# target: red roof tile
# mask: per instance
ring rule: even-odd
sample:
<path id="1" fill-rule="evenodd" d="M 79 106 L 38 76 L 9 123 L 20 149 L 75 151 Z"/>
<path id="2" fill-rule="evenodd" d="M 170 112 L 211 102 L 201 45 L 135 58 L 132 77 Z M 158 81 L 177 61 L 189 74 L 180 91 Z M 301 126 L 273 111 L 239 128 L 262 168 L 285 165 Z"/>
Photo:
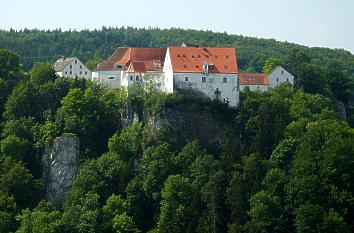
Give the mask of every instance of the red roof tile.
<path id="1" fill-rule="evenodd" d="M 203 66 L 206 61 L 209 65 L 213 65 L 213 67 L 209 68 L 209 73 L 219 73 L 234 74 L 238 73 L 237 61 L 236 56 L 236 52 L 234 48 L 213 48 L 191 47 L 168 47 L 172 63 L 172 68 L 174 72 L 178 72 L 182 73 L 185 72 L 203 72 Z"/>
<path id="2" fill-rule="evenodd" d="M 242 85 L 268 85 L 269 83 L 268 77 L 266 74 L 258 73 L 239 73 L 239 84 Z"/>
<path id="3" fill-rule="evenodd" d="M 135 69 L 149 71 L 156 71 L 161 72 L 165 58 L 166 52 L 166 48 L 118 48 L 108 60 L 102 64 L 96 69 L 97 71 L 108 70 L 117 70 L 116 65 L 125 65 L 124 69 L 127 70 L 130 66 L 132 62 L 134 62 L 133 67 L 134 65 Z M 144 66 L 146 68 L 141 68 Z"/>

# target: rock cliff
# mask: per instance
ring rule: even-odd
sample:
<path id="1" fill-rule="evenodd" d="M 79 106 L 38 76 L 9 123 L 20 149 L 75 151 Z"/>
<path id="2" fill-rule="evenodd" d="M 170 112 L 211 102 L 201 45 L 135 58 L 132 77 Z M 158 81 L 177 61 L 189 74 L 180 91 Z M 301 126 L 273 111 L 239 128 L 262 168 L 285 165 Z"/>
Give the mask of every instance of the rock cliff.
<path id="1" fill-rule="evenodd" d="M 72 134 L 63 134 L 62 136 L 55 139 L 51 147 L 47 147 L 44 155 L 42 159 L 43 173 L 43 178 L 46 184 L 45 195 L 45 199 L 50 200 L 56 207 L 61 207 L 65 197 L 66 192 L 70 190 L 74 179 L 78 171 L 79 165 L 79 139 L 76 135 Z"/>

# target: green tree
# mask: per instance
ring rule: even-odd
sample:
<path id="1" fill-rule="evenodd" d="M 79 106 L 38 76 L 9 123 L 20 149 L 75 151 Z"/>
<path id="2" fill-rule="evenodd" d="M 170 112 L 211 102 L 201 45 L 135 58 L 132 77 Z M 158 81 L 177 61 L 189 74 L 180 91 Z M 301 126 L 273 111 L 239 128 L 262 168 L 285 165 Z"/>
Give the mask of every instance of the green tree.
<path id="1" fill-rule="evenodd" d="M 162 199 L 161 203 L 160 214 L 157 225 L 157 232 L 168 232 L 172 233 L 179 232 L 195 232 L 197 217 L 198 207 L 196 201 L 196 191 L 189 179 L 179 175 L 171 175 L 166 181 L 162 191 Z"/>
<path id="2" fill-rule="evenodd" d="M 278 66 L 282 65 L 282 60 L 278 58 L 270 57 L 272 58 L 267 59 L 263 67 L 263 72 L 267 74 L 269 74 Z"/>

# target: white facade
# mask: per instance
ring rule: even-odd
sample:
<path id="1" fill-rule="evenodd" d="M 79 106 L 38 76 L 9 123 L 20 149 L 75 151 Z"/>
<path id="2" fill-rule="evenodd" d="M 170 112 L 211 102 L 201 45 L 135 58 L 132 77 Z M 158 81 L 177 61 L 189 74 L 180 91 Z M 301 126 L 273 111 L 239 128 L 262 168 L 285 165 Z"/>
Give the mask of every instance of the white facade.
<path id="1" fill-rule="evenodd" d="M 109 71 L 96 71 L 92 72 L 92 81 L 96 82 L 106 87 L 109 87 L 115 89 L 119 88 L 121 85 L 121 79 L 123 72 L 122 70 L 111 70 Z"/>
<path id="2" fill-rule="evenodd" d="M 250 87 L 248 88 L 252 91 L 258 91 L 256 90 L 263 91 L 268 91 L 268 86 L 266 85 L 249 85 L 251 84 L 244 85 L 240 84 L 239 87 L 240 91 L 243 91 L 245 87 Z"/>
<path id="3" fill-rule="evenodd" d="M 189 89 L 201 92 L 211 99 L 217 99 L 223 102 L 229 103 L 229 105 L 234 107 L 238 105 L 239 101 L 239 92 L 237 84 L 238 74 L 230 74 L 210 73 L 206 75 L 202 73 L 174 73 L 173 77 L 174 83 L 174 89 Z"/>
<path id="4" fill-rule="evenodd" d="M 63 77 L 75 78 L 76 77 L 83 78 L 89 80 L 91 80 L 91 72 L 79 59 L 75 58 L 69 58 L 67 59 L 59 59 L 54 66 L 55 67 L 57 63 L 61 63 L 62 62 L 63 64 L 56 72 L 57 75 Z"/>
<path id="5" fill-rule="evenodd" d="M 280 66 L 278 66 L 268 75 L 269 81 L 269 88 L 274 88 L 282 83 L 287 82 L 291 83 L 291 85 L 294 85 L 294 76 L 290 74 L 290 73 Z"/>

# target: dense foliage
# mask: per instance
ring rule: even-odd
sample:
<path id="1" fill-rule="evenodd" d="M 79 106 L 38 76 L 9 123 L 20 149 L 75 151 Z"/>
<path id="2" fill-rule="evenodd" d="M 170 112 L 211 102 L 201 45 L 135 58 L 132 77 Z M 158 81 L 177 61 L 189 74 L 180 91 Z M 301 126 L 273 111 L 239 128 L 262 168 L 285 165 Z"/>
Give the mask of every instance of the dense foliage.
<path id="1" fill-rule="evenodd" d="M 147 232 L 166 233 L 185 232 L 354 232 L 354 130 L 350 125 L 352 118 L 353 82 L 348 73 L 353 68 L 343 61 L 338 61 L 344 69 L 324 66 L 330 59 L 319 66 L 315 59 L 326 51 L 331 55 L 342 54 L 338 59 L 353 58 L 344 52 L 320 49 L 291 50 L 287 55 L 269 58 L 263 67 L 266 73 L 279 63 L 295 74 L 296 86 L 292 87 L 286 84 L 267 92 L 253 92 L 248 89 L 241 93 L 241 102 L 237 109 L 231 109 L 221 103 L 203 99 L 192 93 L 179 93 L 171 95 L 155 92 L 151 86 L 146 90 L 138 86 L 128 89 L 111 90 L 81 79 L 69 79 L 57 77 L 48 63 L 37 63 L 29 73 L 24 73 L 17 55 L 7 49 L 0 49 L 0 108 L 1 112 L 0 165 L 0 232 L 36 233 L 83 232 L 130 232 L 134 233 Z M 67 193 L 63 207 L 56 207 L 43 199 L 44 181 L 41 177 L 41 159 L 45 146 L 64 133 L 73 133 L 79 136 L 81 159 L 79 172 L 71 190 Z M 176 29 L 163 31 L 156 29 L 140 30 L 130 29 L 103 29 L 99 31 L 68 32 L 14 31 L 0 33 L 32 39 L 40 35 L 44 36 L 38 43 L 44 46 L 47 38 L 62 38 L 70 42 L 62 51 L 70 51 L 71 45 L 85 42 L 71 38 L 83 34 L 97 33 L 97 40 L 101 40 L 100 36 L 125 32 L 125 38 L 139 46 L 162 45 L 179 42 L 179 32 L 195 43 L 209 40 L 208 45 L 228 45 L 233 40 L 245 41 L 253 39 L 208 32 L 185 31 Z M 161 112 L 174 111 L 181 119 L 186 112 L 192 112 L 203 120 L 214 119 L 214 131 L 206 131 L 213 135 L 218 133 L 218 140 L 208 141 L 208 135 L 199 135 L 203 128 L 193 129 L 193 118 L 188 118 L 190 124 L 177 130 L 178 125 L 157 123 L 162 117 Z M 97 54 L 86 54 L 87 57 L 99 57 L 112 51 L 102 51 Z M 339 105 L 347 109 L 347 114 L 339 114 Z M 132 122 L 132 112 L 137 113 L 141 117 Z M 259 69 L 263 68 L 255 65 L 248 59 L 247 65 Z M 259 43 L 277 43 L 269 39 Z M 33 50 L 23 48 L 29 55 Z M 297 46 L 283 43 L 283 47 Z M 260 57 L 256 62 L 265 63 Z M 17 49 L 22 47 L 13 43 Z M 85 48 L 80 51 L 91 51 Z"/>
<path id="2" fill-rule="evenodd" d="M 0 30 L 0 47 L 8 48 L 19 54 L 26 69 L 30 69 L 35 62 L 51 60 L 52 62 L 63 56 L 76 56 L 85 62 L 91 60 L 88 64 L 92 68 L 101 59 L 105 59 L 112 54 L 115 49 L 121 46 L 144 47 L 162 47 L 172 45 L 179 45 L 183 42 L 193 43 L 202 46 L 236 47 L 237 51 L 239 68 L 250 71 L 254 70 L 261 71 L 266 60 L 271 57 L 282 58 L 286 57 L 288 52 L 293 49 L 300 49 L 305 51 L 313 60 L 315 64 L 332 68 L 343 71 L 353 77 L 354 69 L 354 56 L 349 52 L 341 49 L 313 48 L 308 47 L 286 42 L 279 42 L 273 39 L 261 39 L 236 35 L 230 35 L 226 33 L 217 33 L 209 31 L 186 30 L 177 28 L 167 29 L 152 28 L 140 29 L 131 27 L 111 28 L 102 27 L 100 30 L 64 31 L 60 29 L 50 31 L 50 30 L 25 29 L 20 31 L 10 30 L 8 31 Z"/>

